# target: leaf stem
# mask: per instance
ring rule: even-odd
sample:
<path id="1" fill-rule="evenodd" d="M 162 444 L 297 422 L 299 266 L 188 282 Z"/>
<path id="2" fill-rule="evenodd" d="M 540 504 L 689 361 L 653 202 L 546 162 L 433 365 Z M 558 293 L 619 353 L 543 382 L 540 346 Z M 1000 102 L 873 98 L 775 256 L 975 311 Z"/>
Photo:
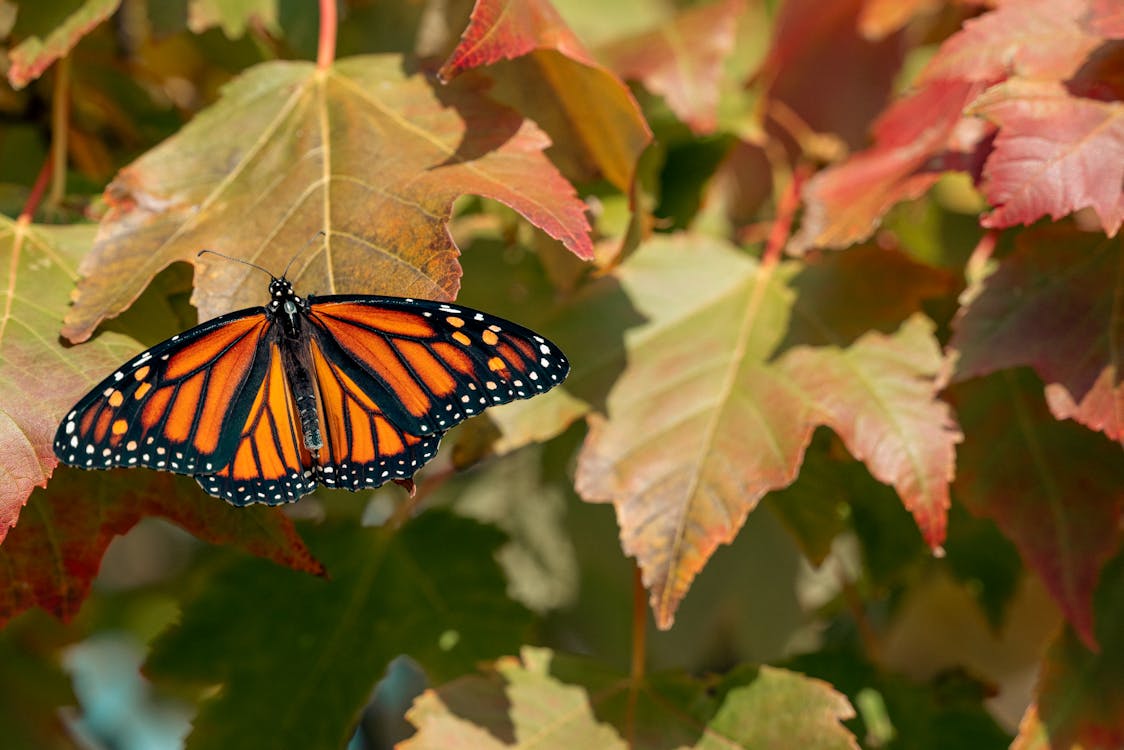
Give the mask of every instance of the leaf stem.
<path id="1" fill-rule="evenodd" d="M 317 70 L 326 71 L 334 61 L 335 53 L 337 29 L 337 11 L 336 0 L 319 0 L 320 20 L 317 61 Z"/>
<path id="2" fill-rule="evenodd" d="M 18 218 L 18 222 L 26 226 L 31 223 L 33 216 L 41 201 L 48 182 L 52 174 L 52 164 L 54 160 L 52 155 L 48 155 L 42 166 L 22 211 Z"/>
<path id="3" fill-rule="evenodd" d="M 779 260 L 781 253 L 789 238 L 794 217 L 800 202 L 800 192 L 807 175 L 808 168 L 802 165 L 796 167 L 793 171 L 790 179 L 779 199 L 775 218 L 770 229 L 763 255 L 763 262 L 770 265 L 776 264 Z"/>
<path id="4" fill-rule="evenodd" d="M 635 712 L 638 694 L 644 680 L 646 668 L 647 595 L 638 563 L 633 565 L 632 647 L 629 691 L 626 715 L 626 741 L 630 748 L 635 746 Z"/>
<path id="5" fill-rule="evenodd" d="M 47 205 L 56 208 L 60 205 L 65 196 L 66 186 L 68 135 L 71 65 L 71 56 L 64 56 L 58 62 L 56 67 L 52 101 L 52 156 L 53 172 L 50 192 L 47 199 Z"/>

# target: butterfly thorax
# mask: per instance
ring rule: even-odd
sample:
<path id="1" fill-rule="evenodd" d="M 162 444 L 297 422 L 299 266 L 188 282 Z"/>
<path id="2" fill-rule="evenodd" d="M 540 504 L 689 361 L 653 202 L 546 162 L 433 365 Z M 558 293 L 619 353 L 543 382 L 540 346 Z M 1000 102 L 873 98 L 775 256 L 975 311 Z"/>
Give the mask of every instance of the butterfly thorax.
<path id="1" fill-rule="evenodd" d="M 272 317 L 280 321 L 282 327 L 286 337 L 290 339 L 299 339 L 301 335 L 301 319 L 308 309 L 308 302 L 297 295 L 293 291 L 291 282 L 284 278 L 278 279 L 274 278 L 270 283 L 269 290 L 271 297 L 267 309 Z"/>

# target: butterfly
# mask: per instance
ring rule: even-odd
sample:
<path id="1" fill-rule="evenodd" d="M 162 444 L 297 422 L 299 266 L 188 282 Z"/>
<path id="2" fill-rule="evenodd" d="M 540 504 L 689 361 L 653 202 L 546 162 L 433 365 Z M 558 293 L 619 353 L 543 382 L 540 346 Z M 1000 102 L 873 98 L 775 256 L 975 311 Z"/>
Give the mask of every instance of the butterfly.
<path id="1" fill-rule="evenodd" d="M 81 468 L 142 467 L 192 475 L 206 492 L 237 505 L 291 503 L 322 485 L 356 491 L 394 480 L 407 485 L 415 472 L 435 455 L 442 435 L 454 425 L 492 405 L 533 397 L 564 381 L 570 365 L 557 346 L 528 328 L 474 309 L 430 300 L 367 295 L 298 296 L 284 274 L 270 277 L 268 305 L 225 314 L 172 337 L 128 361 L 89 392 L 65 415 L 55 435 L 54 450 L 61 462 Z"/>

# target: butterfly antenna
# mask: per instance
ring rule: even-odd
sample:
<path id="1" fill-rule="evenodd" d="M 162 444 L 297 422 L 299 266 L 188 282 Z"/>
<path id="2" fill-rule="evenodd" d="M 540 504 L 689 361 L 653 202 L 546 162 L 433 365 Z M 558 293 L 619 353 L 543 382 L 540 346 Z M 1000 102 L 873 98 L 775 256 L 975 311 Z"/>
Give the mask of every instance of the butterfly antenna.
<path id="1" fill-rule="evenodd" d="M 289 270 L 297 258 L 300 257 L 309 246 L 318 239 L 325 237 L 327 233 L 323 230 L 320 230 L 311 238 L 294 254 L 285 268 L 282 275 L 282 278 L 286 278 Z"/>
<path id="2" fill-rule="evenodd" d="M 274 279 L 276 278 L 270 271 L 259 265 L 239 258 L 234 257 L 209 249 L 204 249 L 197 252 L 197 257 L 207 254 L 211 254 L 239 263 L 246 265 L 264 272 Z"/>

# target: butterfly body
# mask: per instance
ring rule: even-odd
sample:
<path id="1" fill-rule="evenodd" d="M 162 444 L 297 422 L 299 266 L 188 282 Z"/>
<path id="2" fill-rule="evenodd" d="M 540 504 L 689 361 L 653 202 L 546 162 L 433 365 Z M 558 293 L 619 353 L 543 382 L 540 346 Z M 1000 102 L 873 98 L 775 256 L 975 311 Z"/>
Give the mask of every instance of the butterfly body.
<path id="1" fill-rule="evenodd" d="M 298 296 L 284 277 L 271 281 L 269 304 L 218 317 L 161 343 L 137 356 L 91 390 L 64 418 L 55 436 L 54 451 L 62 462 L 83 468 L 142 467 L 193 475 L 206 491 L 238 505 L 291 502 L 322 485 L 358 490 L 409 478 L 434 455 L 443 432 L 489 406 L 536 395 L 563 381 L 570 367 L 556 346 L 530 330 L 479 311 L 433 301 L 368 295 Z"/>

